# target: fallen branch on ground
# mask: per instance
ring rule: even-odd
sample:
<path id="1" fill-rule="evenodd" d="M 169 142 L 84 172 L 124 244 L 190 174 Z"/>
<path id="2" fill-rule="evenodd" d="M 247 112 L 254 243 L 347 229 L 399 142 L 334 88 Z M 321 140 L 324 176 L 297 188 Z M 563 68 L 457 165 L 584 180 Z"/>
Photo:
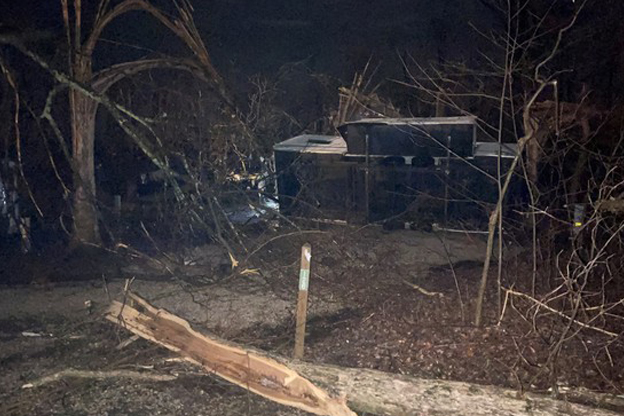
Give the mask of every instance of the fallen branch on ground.
<path id="1" fill-rule="evenodd" d="M 113 302 L 106 316 L 107 319 L 124 327 L 136 334 L 178 353 L 185 359 L 231 382 L 274 401 L 322 415 L 355 415 L 340 398 L 345 398 L 351 408 L 367 413 L 400 416 L 416 414 L 423 416 L 443 415 L 450 416 L 497 416 L 503 414 L 511 416 L 614 416 L 620 413 L 554 399 L 550 397 L 491 386 L 441 380 L 429 380 L 366 369 L 342 368 L 272 357 L 264 353 L 230 344 L 215 337 L 208 337 L 192 329 L 188 322 L 162 309 L 155 308 L 134 294 L 128 293 L 128 300 L 135 302 L 134 306 Z M 613 400 L 596 399 L 591 401 L 598 406 L 623 409 L 614 405 Z"/>
<path id="2" fill-rule="evenodd" d="M 181 355 L 188 361 L 194 363 L 234 384 L 281 404 L 298 408 L 318 415 L 337 416 L 355 416 L 342 398 L 330 396 L 326 391 L 319 388 L 290 368 L 272 358 L 256 352 L 231 345 L 215 338 L 205 336 L 191 328 L 188 322 L 162 309 L 155 308 L 134 294 L 128 292 L 128 299 L 132 305 L 114 301 L 106 314 L 106 319 L 118 324 L 144 338 L 157 343 Z"/>
<path id="3" fill-rule="evenodd" d="M 138 335 L 134 335 L 129 338 L 119 343 L 115 348 L 116 350 L 120 350 L 126 347 L 136 341 L 140 338 Z"/>
<path id="4" fill-rule="evenodd" d="M 136 380 L 161 381 L 169 381 L 177 379 L 177 377 L 173 375 L 148 373 L 128 370 L 96 371 L 81 370 L 71 369 L 67 369 L 59 372 L 52 375 L 46 376 L 21 386 L 22 389 L 34 388 L 66 378 L 81 378 L 96 379 L 100 380 L 112 378 L 124 378 Z"/>
<path id="5" fill-rule="evenodd" d="M 434 297 L 432 296 L 444 297 L 444 293 L 438 292 L 429 291 L 416 284 L 410 282 L 406 280 L 402 281 L 414 289 L 427 296 Z"/>
<path id="6" fill-rule="evenodd" d="M 583 328 L 592 330 L 603 334 L 612 337 L 618 337 L 620 334 L 587 324 L 571 317 L 560 311 L 553 308 L 549 306 L 543 302 L 528 295 L 524 293 L 512 290 L 513 289 L 501 288 L 508 294 L 526 299 L 545 309 L 546 310 L 566 319 L 579 326 Z"/>

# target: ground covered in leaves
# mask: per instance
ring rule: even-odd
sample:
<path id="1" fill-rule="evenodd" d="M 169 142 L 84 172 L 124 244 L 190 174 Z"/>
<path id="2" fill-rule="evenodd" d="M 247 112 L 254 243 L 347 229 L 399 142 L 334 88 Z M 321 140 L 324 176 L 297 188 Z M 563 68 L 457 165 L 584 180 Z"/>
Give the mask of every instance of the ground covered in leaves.
<path id="1" fill-rule="evenodd" d="M 304 413 L 270 403 L 174 359 L 176 355 L 142 340 L 124 344 L 130 335 L 100 318 L 109 298 L 120 298 L 126 279 L 135 278 L 130 287 L 149 300 L 191 321 L 195 326 L 241 344 L 250 345 L 284 355 L 291 355 L 300 246 L 309 241 L 313 250 L 306 360 L 348 367 L 362 367 L 421 377 L 464 381 L 538 391 L 579 389 L 620 394 L 624 388 L 624 342 L 589 328 L 577 332 L 554 350 L 565 318 L 540 313 L 532 317 L 530 300 L 509 298 L 501 321 L 496 294 L 496 266 L 490 279 L 485 308 L 485 325 L 478 329 L 471 324 L 485 246 L 482 236 L 385 230 L 372 227 L 358 230 L 344 227 L 312 230 L 306 233 L 284 232 L 267 237 L 259 249 L 248 251 L 233 271 L 226 255 L 208 244 L 184 252 L 151 253 L 150 258 L 122 253 L 96 252 L 65 254 L 60 250 L 5 258 L 0 275 L 6 284 L 0 290 L 0 415 L 170 415 L 189 414 L 218 415 L 295 415 Z M 69 369 L 100 371 L 130 370 L 149 375 L 174 375 L 174 380 L 162 381 L 119 378 L 89 379 L 66 378 L 30 388 L 23 387 L 47 376 Z M 508 243 L 502 283 L 522 291 L 531 272 L 522 247 Z"/>

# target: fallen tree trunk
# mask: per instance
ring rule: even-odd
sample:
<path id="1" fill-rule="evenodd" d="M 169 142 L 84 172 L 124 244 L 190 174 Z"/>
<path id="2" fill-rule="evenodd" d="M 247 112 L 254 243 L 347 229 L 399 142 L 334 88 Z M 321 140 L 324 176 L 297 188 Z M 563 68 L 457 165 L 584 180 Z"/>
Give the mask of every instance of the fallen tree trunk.
<path id="1" fill-rule="evenodd" d="M 144 338 L 157 343 L 179 354 L 189 361 L 201 366 L 210 372 L 246 389 L 276 402 L 320 415 L 335 416 L 356 416 L 348 407 L 344 399 L 332 397 L 293 370 L 270 357 L 248 350 L 228 344 L 215 338 L 208 337 L 192 329 L 188 322 L 162 309 L 157 309 L 136 295 L 129 293 L 128 297 L 133 306 L 114 301 L 105 315 L 108 320 L 115 322 L 136 334 Z"/>
<path id="2" fill-rule="evenodd" d="M 335 367 L 295 361 L 289 362 L 289 366 L 320 386 L 342 395 L 346 395 L 348 406 L 358 411 L 381 415 L 404 416 L 412 415 L 427 416 L 550 416 L 614 416 L 621 413 L 554 399 L 546 396 L 528 393 L 522 394 L 514 390 L 454 381 L 425 379 L 382 372 L 376 370 Z"/>
<path id="3" fill-rule="evenodd" d="M 437 416 L 499 416 L 615 416 L 619 413 L 532 394 L 520 395 L 517 391 L 491 386 L 484 386 L 467 383 L 439 380 L 429 380 L 365 369 L 342 368 L 272 357 L 254 350 L 235 346 L 222 340 L 204 335 L 192 329 L 188 322 L 162 309 L 155 308 L 134 294 L 129 294 L 130 299 L 135 303 L 131 306 L 114 301 L 106 315 L 107 319 L 120 325 L 142 337 L 157 343 L 181 355 L 186 359 L 231 382 L 271 400 L 316 414 L 333 416 L 354 415 L 347 405 L 356 410 L 381 415 L 402 416 L 406 415 Z"/>

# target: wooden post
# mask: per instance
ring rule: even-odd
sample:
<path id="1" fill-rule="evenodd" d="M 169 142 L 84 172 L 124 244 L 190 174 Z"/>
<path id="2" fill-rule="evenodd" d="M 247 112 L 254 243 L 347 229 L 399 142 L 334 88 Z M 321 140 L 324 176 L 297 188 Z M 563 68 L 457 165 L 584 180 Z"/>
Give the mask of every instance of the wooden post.
<path id="1" fill-rule="evenodd" d="M 311 247 L 310 244 L 307 243 L 302 246 L 301 255 L 301 265 L 299 279 L 299 285 L 297 305 L 296 316 L 296 328 L 294 352 L 294 359 L 302 359 L 304 354 L 305 326 L 306 326 L 307 308 L 308 292 L 310 273 Z"/>
<path id="2" fill-rule="evenodd" d="M 367 225 L 370 221 L 370 162 L 369 145 L 370 147 L 369 138 L 369 134 L 366 132 L 365 139 L 366 152 L 365 155 L 365 212 L 365 220 Z"/>
<path id="3" fill-rule="evenodd" d="M 121 195 L 114 195 L 114 209 L 113 211 L 115 215 L 119 216 L 121 213 Z"/>

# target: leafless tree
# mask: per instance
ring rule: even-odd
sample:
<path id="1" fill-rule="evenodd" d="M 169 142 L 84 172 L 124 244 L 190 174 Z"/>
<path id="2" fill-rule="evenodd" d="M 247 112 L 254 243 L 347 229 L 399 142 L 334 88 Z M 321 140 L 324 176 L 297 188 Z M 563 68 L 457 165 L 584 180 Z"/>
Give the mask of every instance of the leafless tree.
<path id="1" fill-rule="evenodd" d="M 101 0 L 90 28 L 85 27 L 83 5 L 81 0 L 60 0 L 68 51 L 66 76 L 53 70 L 56 80 L 69 87 L 69 108 L 72 144 L 71 159 L 74 173 L 73 212 L 73 242 L 96 243 L 100 241 L 97 210 L 95 204 L 96 187 L 94 172 L 94 147 L 96 111 L 102 100 L 96 98 L 105 94 L 110 87 L 122 79 L 136 73 L 155 68 L 174 68 L 189 71 L 209 82 L 224 100 L 231 105 L 221 78 L 213 66 L 206 48 L 195 26 L 192 16 L 192 8 L 187 1 L 173 3 L 178 16 L 172 17 L 145 0 L 125 0 L 113 6 L 109 0 Z M 155 58 L 119 63 L 93 73 L 93 54 L 103 30 L 114 20 L 131 11 L 143 11 L 158 21 L 169 31 L 187 46 L 193 57 L 188 59 L 168 58 Z M 2 41 L 16 46 L 47 69 L 52 70 L 47 63 L 27 49 L 19 39 L 11 38 Z M 126 122 L 142 122 L 126 112 Z M 49 106 L 58 92 L 57 87 L 48 99 Z"/>
<path id="2" fill-rule="evenodd" d="M 529 188 L 534 185 L 536 160 L 541 139 L 549 134 L 556 123 L 545 125 L 537 110 L 547 96 L 553 103 L 557 103 L 557 70 L 550 65 L 559 51 L 564 36 L 575 24 L 586 2 L 580 2 L 566 21 L 554 27 L 544 24 L 551 17 L 552 7 L 547 7 L 538 14 L 532 9 L 531 2 L 506 0 L 486 2 L 488 6 L 501 16 L 502 32 L 480 33 L 490 41 L 491 49 L 481 54 L 485 65 L 479 68 L 469 68 L 462 64 L 447 64 L 441 67 L 426 68 L 414 60 L 418 73 L 411 71 L 411 86 L 415 86 L 425 98 L 429 98 L 432 103 L 442 103 L 456 113 L 474 115 L 478 117 L 483 135 L 500 143 L 512 137 L 517 137 L 517 153 L 508 171 L 502 171 L 499 157 L 497 180 L 498 194 L 497 201 L 489 214 L 487 250 L 478 295 L 476 300 L 475 325 L 481 325 L 483 305 L 496 234 L 502 235 L 503 203 L 516 169 L 527 163 Z M 500 288 L 502 269 L 502 239 L 498 239 L 498 284 Z M 529 149 L 527 154 L 535 156 L 527 161 L 523 159 L 525 149 Z M 532 26 L 525 25 L 528 20 L 535 22 Z M 557 106 L 555 113 L 560 112 Z"/>

